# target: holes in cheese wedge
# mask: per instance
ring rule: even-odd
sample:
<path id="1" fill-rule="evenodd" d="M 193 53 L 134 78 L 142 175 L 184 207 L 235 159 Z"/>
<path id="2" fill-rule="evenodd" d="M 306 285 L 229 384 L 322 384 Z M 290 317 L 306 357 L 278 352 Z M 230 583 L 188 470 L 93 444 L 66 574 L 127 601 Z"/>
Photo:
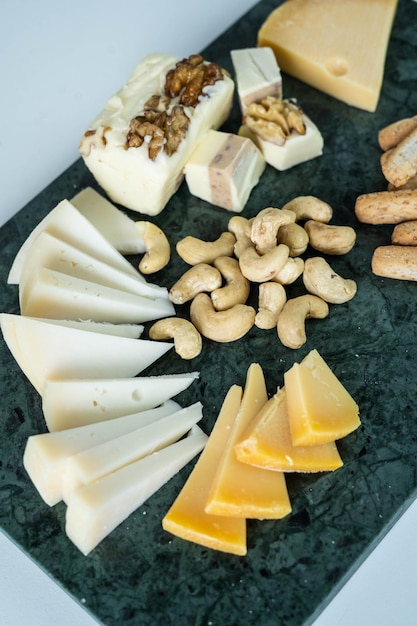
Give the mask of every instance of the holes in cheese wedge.
<path id="1" fill-rule="evenodd" d="M 347 74 L 349 68 L 348 63 L 346 60 L 340 57 L 330 57 L 325 63 L 325 68 L 329 73 L 335 77 L 341 77 Z"/>

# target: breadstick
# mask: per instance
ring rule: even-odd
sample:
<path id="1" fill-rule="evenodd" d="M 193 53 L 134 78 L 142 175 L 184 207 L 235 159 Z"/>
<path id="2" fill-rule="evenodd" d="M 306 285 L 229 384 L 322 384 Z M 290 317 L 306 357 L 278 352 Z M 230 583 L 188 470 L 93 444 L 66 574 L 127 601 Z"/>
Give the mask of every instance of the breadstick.
<path id="1" fill-rule="evenodd" d="M 390 183 L 388 183 L 387 188 L 387 190 L 391 191 L 399 189 L 417 189 L 417 175 L 416 175 L 411 178 L 405 183 L 399 187 L 395 187 Z"/>
<path id="2" fill-rule="evenodd" d="M 378 134 L 378 141 L 382 150 L 386 151 L 394 147 L 402 140 L 413 130 L 417 127 L 417 115 L 412 117 L 406 118 L 396 121 L 381 129 Z"/>
<path id="3" fill-rule="evenodd" d="M 382 171 L 386 179 L 396 187 L 403 185 L 411 178 L 417 174 L 417 127 L 412 131 L 393 148 L 386 152 L 381 157 L 381 165 Z"/>
<path id="4" fill-rule="evenodd" d="M 417 219 L 417 189 L 412 190 L 408 189 L 402 189 L 402 190 L 374 192 L 358 196 L 355 205 L 355 212 L 357 219 L 361 222 L 371 224 L 396 224 L 410 220 Z"/>
<path id="5" fill-rule="evenodd" d="M 371 264 L 373 273 L 379 276 L 401 280 L 417 281 L 417 248 L 410 246 L 387 245 L 376 248 L 373 255 Z"/>
<path id="6" fill-rule="evenodd" d="M 391 237 L 391 242 L 394 244 L 400 245 L 417 246 L 417 220 L 413 220 L 398 224 L 394 227 Z"/>

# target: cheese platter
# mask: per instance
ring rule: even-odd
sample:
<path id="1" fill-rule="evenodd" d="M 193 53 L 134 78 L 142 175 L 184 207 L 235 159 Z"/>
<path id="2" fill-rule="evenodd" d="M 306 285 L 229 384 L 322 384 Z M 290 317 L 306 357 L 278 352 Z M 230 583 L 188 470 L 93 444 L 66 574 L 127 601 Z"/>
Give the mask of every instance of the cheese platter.
<path id="1" fill-rule="evenodd" d="M 416 494 L 414 471 L 416 446 L 413 430 L 414 401 L 412 344 L 415 338 L 412 317 L 415 296 L 412 282 L 384 279 L 371 274 L 370 263 L 373 250 L 389 238 L 389 228 L 358 224 L 353 209 L 357 195 L 381 189 L 385 182 L 379 168 L 378 129 L 390 122 L 414 113 L 417 105 L 412 82 L 398 71 L 398 64 L 415 54 L 416 40 L 408 15 L 415 8 L 400 2 L 393 27 L 379 109 L 373 114 L 348 106 L 284 74 L 285 91 L 298 99 L 324 135 L 323 155 L 283 173 L 267 167 L 260 184 L 253 191 L 243 213 L 248 218 L 267 206 L 281 206 L 299 194 L 313 194 L 333 205 L 336 220 L 357 230 L 357 243 L 350 253 L 338 261 L 337 268 L 356 280 L 359 290 L 351 302 L 332 308 L 327 320 L 309 323 L 307 343 L 297 351 L 282 347 L 274 331 L 254 329 L 237 342 L 222 345 L 205 339 L 202 354 L 187 364 L 171 351 L 146 370 L 149 376 L 200 370 L 200 378 L 178 397 L 181 405 L 201 401 L 204 408 L 203 431 L 210 432 L 227 391 L 232 384 L 243 384 L 249 364 L 258 360 L 264 369 L 270 396 L 283 384 L 284 373 L 313 348 L 318 348 L 360 406 L 362 427 L 339 445 L 345 465 L 333 474 L 288 476 L 288 485 L 293 508 L 291 514 L 280 521 L 251 521 L 248 525 L 248 554 L 243 559 L 219 553 L 177 540 L 162 529 L 161 521 L 192 468 L 186 467 L 117 529 L 86 558 L 68 541 L 64 531 L 65 506 L 48 508 L 40 499 L 23 468 L 22 458 L 27 436 L 46 431 L 39 397 L 15 363 L 5 345 L 1 343 L 2 393 L 2 492 L 6 498 L 0 514 L 1 528 L 27 553 L 103 624 L 130 623 L 177 623 L 182 615 L 190 622 L 202 613 L 213 623 L 227 614 L 231 624 L 245 623 L 273 623 L 277 615 L 288 624 L 309 624 L 405 510 Z M 1 229 L 1 281 L 6 285 L 8 272 L 22 242 L 49 211 L 61 201 L 89 186 L 100 189 L 80 159 Z M 191 196 L 183 184 L 154 222 L 164 230 L 173 245 L 189 234 L 210 241 L 224 231 L 231 214 Z M 229 49 L 255 45 L 256 31 L 276 4 L 265 0 L 204 51 L 205 57 L 215 60 L 234 75 Z M 171 263 L 156 276 L 158 284 L 171 287 L 185 268 L 182 260 L 174 254 Z M 10 285 L 2 289 L 2 312 L 18 313 L 17 289 Z M 240 121 L 236 103 L 224 129 L 235 133 Z M 187 305 L 178 306 L 178 314 L 188 315 Z M 130 262 L 137 265 L 138 257 L 129 255 Z"/>

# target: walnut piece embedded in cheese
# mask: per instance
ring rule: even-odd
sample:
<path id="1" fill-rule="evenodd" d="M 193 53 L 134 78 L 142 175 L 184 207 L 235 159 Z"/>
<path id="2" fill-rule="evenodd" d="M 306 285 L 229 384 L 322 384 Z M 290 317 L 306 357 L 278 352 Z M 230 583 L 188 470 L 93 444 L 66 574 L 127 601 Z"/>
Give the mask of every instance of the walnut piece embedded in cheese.
<path id="1" fill-rule="evenodd" d="M 175 56 L 160 54 L 151 54 L 141 61 L 132 73 L 127 82 L 107 103 L 103 110 L 93 121 L 81 139 L 80 150 L 86 164 L 100 185 L 114 202 L 143 214 L 156 215 L 162 211 L 183 180 L 183 169 L 194 148 L 209 129 L 221 127 L 229 115 L 233 100 L 234 83 L 230 76 L 217 65 L 203 60 L 200 55 L 194 55 L 182 60 Z"/>
<path id="2" fill-rule="evenodd" d="M 282 145 L 277 145 L 277 143 L 264 139 L 254 132 L 244 123 L 239 130 L 239 135 L 249 138 L 256 144 L 261 151 L 267 163 L 278 170 L 282 171 L 321 155 L 323 148 L 323 138 L 319 130 L 309 117 L 303 114 L 302 117 L 305 128 L 305 134 L 299 134 L 295 129 L 288 135 Z"/>

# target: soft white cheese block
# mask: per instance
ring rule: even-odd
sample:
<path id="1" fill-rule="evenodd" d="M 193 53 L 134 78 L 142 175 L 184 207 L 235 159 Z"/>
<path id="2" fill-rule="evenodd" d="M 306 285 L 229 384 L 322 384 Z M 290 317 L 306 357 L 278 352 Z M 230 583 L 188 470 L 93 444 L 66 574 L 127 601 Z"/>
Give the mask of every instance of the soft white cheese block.
<path id="1" fill-rule="evenodd" d="M 108 322 L 95 322 L 91 320 L 74 320 L 60 319 L 38 318 L 32 318 L 42 322 L 86 330 L 99 333 L 107 334 L 137 339 L 142 335 L 145 326 L 138 324 L 115 324 Z"/>
<path id="2" fill-rule="evenodd" d="M 276 169 L 282 171 L 317 157 L 321 155 L 323 150 L 323 138 L 319 130 L 309 117 L 304 114 L 302 116 L 306 129 L 306 133 L 302 135 L 293 130 L 282 146 L 264 140 L 250 130 L 246 125 L 242 125 L 239 131 L 239 135 L 249 138 L 255 143 L 262 153 L 267 163 Z"/>
<path id="3" fill-rule="evenodd" d="M 71 199 L 71 203 L 89 220 L 120 253 L 128 255 L 142 253 L 146 252 L 146 245 L 134 221 L 91 187 L 87 187 L 82 190 Z"/>
<path id="4" fill-rule="evenodd" d="M 139 147 L 126 147 L 126 141 L 130 123 L 133 118 L 143 113 L 144 106 L 151 96 L 163 94 L 166 75 L 181 58 L 170 55 L 155 53 L 147 56 L 136 66 L 127 82 L 115 95 L 110 98 L 105 107 L 92 122 L 81 140 L 80 151 L 86 164 L 99 184 L 106 192 L 111 200 L 127 208 L 149 215 L 155 215 L 161 212 L 170 198 L 178 188 L 183 178 L 183 168 L 196 144 L 210 128 L 219 128 L 229 116 L 233 96 L 234 82 L 226 73 L 224 78 L 205 88 L 197 106 L 185 106 L 184 111 L 190 120 L 186 135 L 180 143 L 176 152 L 169 156 L 163 149 L 153 161 L 148 154 L 148 139 Z M 169 110 L 178 103 L 178 98 L 173 98 Z"/>
<path id="5" fill-rule="evenodd" d="M 42 267 L 102 285 L 126 291 L 130 293 L 153 298 L 159 297 L 168 299 L 168 290 L 158 285 L 138 280 L 132 275 L 124 272 L 95 258 L 72 245 L 46 232 L 42 232 L 33 241 L 22 269 L 20 283 L 21 287 L 27 281 L 31 281 L 31 275 L 36 268 Z"/>
<path id="6" fill-rule="evenodd" d="M 73 245 L 97 259 L 131 275 L 138 280 L 146 280 L 110 243 L 68 200 L 64 199 L 53 209 L 42 220 L 31 232 L 20 248 L 14 260 L 8 276 L 8 284 L 19 284 L 21 271 L 33 241 L 41 232 L 45 231 Z"/>
<path id="7" fill-rule="evenodd" d="M 36 434 L 29 437 L 27 441 L 23 457 L 24 466 L 32 482 L 42 498 L 48 505 L 53 506 L 63 498 L 63 480 L 66 470 L 66 463 L 68 458 L 78 453 L 155 422 L 168 415 L 181 409 L 180 405 L 172 400 L 168 400 L 160 406 L 153 409 L 76 428 L 72 428 L 61 431 Z"/>
<path id="8" fill-rule="evenodd" d="M 42 401 L 42 409 L 48 430 L 52 432 L 94 423 L 150 409 L 176 396 L 189 387 L 199 376 L 198 372 L 121 379 L 87 379 L 52 381 L 46 381 Z"/>
<path id="9" fill-rule="evenodd" d="M 66 512 L 66 533 L 70 540 L 87 556 L 101 541 L 200 452 L 206 444 L 207 437 L 199 427 L 195 425 L 189 436 L 119 470 L 97 481 L 72 492 Z"/>
<path id="10" fill-rule="evenodd" d="M 192 154 L 185 166 L 185 175 L 188 188 L 191 194 L 215 205 L 236 212 L 242 212 L 252 190 L 257 184 L 265 168 L 265 160 L 262 154 L 252 141 L 244 137 L 219 131 L 213 129 L 208 131 L 204 138 Z"/>
<path id="11" fill-rule="evenodd" d="M 55 319 L 69 318 L 76 319 L 89 319 L 99 322 L 124 323 L 140 323 L 165 317 L 175 315 L 175 309 L 172 303 L 165 297 L 159 297 L 153 298 L 130 293 L 115 288 L 102 285 L 42 267 L 35 267 L 25 281 L 20 285 L 19 294 L 20 308 L 22 315 L 36 317 L 47 317 Z"/>
<path id="12" fill-rule="evenodd" d="M 124 378 L 134 376 L 138 374 L 172 348 L 172 343 L 129 338 L 92 332 L 86 330 L 46 323 L 38 320 L 17 315 L 2 313 L 0 317 L 0 323 L 3 337 L 19 366 L 40 395 L 42 395 L 46 380 L 82 378 Z"/>
<path id="13" fill-rule="evenodd" d="M 249 105 L 254 102 L 257 102 L 268 96 L 272 96 L 281 99 L 282 95 L 282 79 L 280 69 L 277 63 L 274 53 L 270 47 L 257 47 L 232 50 L 231 57 L 235 72 L 236 81 L 239 100 L 242 113 L 245 114 Z"/>
<path id="14" fill-rule="evenodd" d="M 65 474 L 63 476 L 63 500 L 68 503 L 72 491 L 97 480 L 145 456 L 179 440 L 186 433 L 202 418 L 202 404 L 198 402 L 192 405 L 166 416 L 157 421 L 78 453 L 68 458 Z"/>

